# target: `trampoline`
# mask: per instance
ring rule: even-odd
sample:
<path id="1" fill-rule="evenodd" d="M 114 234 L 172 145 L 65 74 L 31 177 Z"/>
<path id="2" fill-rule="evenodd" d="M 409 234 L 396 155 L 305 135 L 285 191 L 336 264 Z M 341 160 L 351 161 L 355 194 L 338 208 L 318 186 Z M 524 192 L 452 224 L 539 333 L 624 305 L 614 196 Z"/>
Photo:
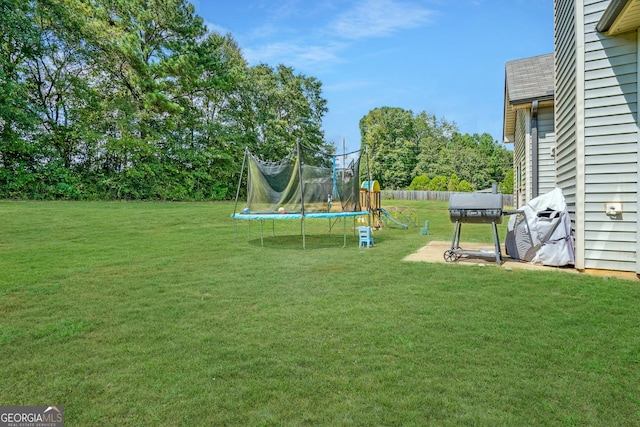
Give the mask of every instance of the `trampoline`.
<path id="1" fill-rule="evenodd" d="M 343 247 L 346 246 L 347 226 L 347 218 L 353 218 L 355 227 L 357 217 L 366 217 L 366 222 L 370 223 L 368 206 L 363 209 L 360 205 L 359 193 L 360 151 L 338 154 L 324 153 L 307 148 L 298 143 L 295 149 L 282 159 L 275 161 L 265 161 L 255 156 L 246 149 L 243 161 L 232 219 L 239 221 L 260 221 L 260 244 L 264 247 L 263 223 L 271 220 L 275 236 L 275 221 L 299 220 L 301 224 L 302 245 L 306 250 L 305 220 L 329 219 L 329 232 L 341 218 L 343 223 Z M 240 192 L 245 173 L 246 169 L 246 200 L 242 209 L 238 211 Z"/>

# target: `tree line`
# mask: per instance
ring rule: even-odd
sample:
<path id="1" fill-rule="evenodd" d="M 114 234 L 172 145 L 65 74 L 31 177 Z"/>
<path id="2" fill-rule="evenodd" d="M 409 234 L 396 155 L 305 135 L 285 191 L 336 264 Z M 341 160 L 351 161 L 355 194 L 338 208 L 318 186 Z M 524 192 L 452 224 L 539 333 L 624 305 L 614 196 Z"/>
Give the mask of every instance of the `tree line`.
<path id="1" fill-rule="evenodd" d="M 321 127 L 327 108 L 320 81 L 282 64 L 249 66 L 233 36 L 210 32 L 187 0 L 0 0 L 0 198 L 71 199 L 222 200 L 234 197 L 245 147 L 264 160 L 282 159 L 299 141 L 309 147 L 325 151 L 335 150 L 333 144 L 326 141 Z M 487 135 L 460 135 L 454 125 L 424 113 L 415 116 L 408 110 L 383 108 L 373 110 L 361 120 L 362 145 L 370 151 L 373 176 L 387 188 L 406 188 L 415 176 L 457 175 L 476 189 L 504 177 L 508 153 Z"/>
<path id="2" fill-rule="evenodd" d="M 401 108 L 381 107 L 371 111 L 359 121 L 363 144 L 369 154 L 372 179 L 378 180 L 382 188 L 442 191 L 470 191 L 490 188 L 493 182 L 499 183 L 501 192 L 508 194 L 513 192 L 512 152 L 496 141 L 487 133 L 470 135 L 460 133 L 456 124 L 436 117 L 423 111 L 417 114 Z"/>
<path id="3" fill-rule="evenodd" d="M 284 156 L 298 140 L 312 147 L 325 147 L 320 121 L 327 108 L 319 80 L 295 73 L 289 66 L 248 66 L 232 36 L 209 32 L 191 4 L 183 0 L 2 0 L 0 38 L 0 197 L 45 198 L 203 200 L 230 198 L 236 183 L 245 146 L 264 159 Z"/>

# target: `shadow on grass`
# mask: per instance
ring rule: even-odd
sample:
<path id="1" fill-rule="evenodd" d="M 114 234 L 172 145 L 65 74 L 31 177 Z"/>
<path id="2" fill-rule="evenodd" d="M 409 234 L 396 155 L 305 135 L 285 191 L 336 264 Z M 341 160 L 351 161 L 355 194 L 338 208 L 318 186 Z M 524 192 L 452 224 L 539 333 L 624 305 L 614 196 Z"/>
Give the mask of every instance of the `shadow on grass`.
<path id="1" fill-rule="evenodd" d="M 305 240 L 305 250 L 312 250 L 334 248 L 358 248 L 359 238 L 350 234 L 346 236 L 346 243 L 343 235 L 332 234 L 334 235 L 306 235 Z M 270 235 L 265 237 L 261 240 L 260 238 L 252 238 L 247 241 L 252 246 L 274 249 L 303 249 L 303 237 L 300 235 Z M 375 235 L 375 244 L 378 245 L 384 242 L 386 236 Z"/>

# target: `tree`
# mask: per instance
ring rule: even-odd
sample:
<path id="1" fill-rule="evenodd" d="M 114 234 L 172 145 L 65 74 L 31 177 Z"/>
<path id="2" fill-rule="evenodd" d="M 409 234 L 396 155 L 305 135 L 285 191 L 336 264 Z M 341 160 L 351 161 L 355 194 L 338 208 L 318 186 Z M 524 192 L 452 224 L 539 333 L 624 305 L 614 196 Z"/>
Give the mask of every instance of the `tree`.
<path id="1" fill-rule="evenodd" d="M 246 78 L 246 63 L 235 40 L 229 35 L 223 36 L 216 33 L 210 33 L 203 39 L 199 40 L 194 50 L 196 54 L 180 65 L 181 72 L 175 83 L 176 102 L 180 105 L 182 112 L 176 116 L 176 127 L 166 131 L 167 137 L 161 162 L 165 184 L 162 189 L 161 197 L 171 199 L 223 199 L 231 197 L 237 181 L 236 175 L 241 166 L 243 151 L 237 148 L 243 141 L 236 141 L 236 136 L 230 129 L 229 123 L 232 116 L 229 105 L 238 85 Z"/>
<path id="2" fill-rule="evenodd" d="M 135 0 L 126 2 L 106 0 L 93 0 L 94 18 L 101 23 L 99 28 L 103 37 L 95 36 L 91 38 L 101 56 L 101 62 L 93 62 L 100 73 L 95 76 L 99 78 L 100 89 L 106 96 L 106 109 L 114 119 L 106 129 L 109 157 L 104 165 L 111 175 L 117 171 L 114 178 L 108 181 L 108 191 L 114 191 L 116 197 L 137 198 L 159 198 L 167 187 L 165 169 L 167 156 L 173 155 L 174 142 L 168 139 L 167 131 L 177 129 L 182 114 L 186 111 L 179 101 L 186 95 L 183 91 L 194 68 L 189 65 L 197 61 L 200 52 L 198 41 L 206 36 L 206 29 L 202 19 L 194 14 L 194 7 L 184 0 Z"/>
<path id="3" fill-rule="evenodd" d="M 372 178 L 379 181 L 381 186 L 385 188 L 405 188 L 411 182 L 418 152 L 418 146 L 416 136 L 415 122 L 412 111 L 397 108 L 383 107 L 374 109 L 360 120 L 360 125 L 362 144 L 369 154 L 370 160 L 370 166 Z"/>
<path id="4" fill-rule="evenodd" d="M 399 108 L 381 107 L 372 110 L 360 120 L 362 146 L 368 150 L 370 157 L 370 167 L 374 179 L 378 180 L 383 188 L 406 188 L 416 176 L 425 175 L 431 178 L 438 176 L 451 177 L 448 181 L 449 191 L 456 191 L 463 180 L 473 188 L 487 188 L 493 182 L 501 182 L 511 166 L 512 154 L 486 133 L 469 135 L 458 132 L 456 125 L 423 112 L 415 115 L 410 111 Z"/>
<path id="5" fill-rule="evenodd" d="M 451 162 L 451 154 L 447 147 L 452 137 L 457 131 L 457 127 L 455 123 L 450 123 L 443 119 L 439 120 L 433 115 L 422 112 L 417 117 L 418 128 L 420 131 L 418 135 L 419 141 L 419 146 L 416 164 L 414 170 L 414 174 L 427 174 L 430 176 L 443 175 L 448 176 L 455 172 L 452 167 Z"/>
<path id="6" fill-rule="evenodd" d="M 20 194 L 20 187 L 28 182 L 34 182 L 37 178 L 34 169 L 37 165 L 33 146 L 25 140 L 26 134 L 36 126 L 38 113 L 28 101 L 29 86 L 24 77 L 25 64 L 39 55 L 41 48 L 38 29 L 34 21 L 35 8 L 30 0 L 3 0 L 0 5 L 0 197 L 13 197 Z"/>
<path id="7" fill-rule="evenodd" d="M 459 191 L 460 179 L 455 173 L 449 177 L 447 185 L 447 190 L 452 192 Z"/>
<path id="8" fill-rule="evenodd" d="M 420 155 L 416 171 L 430 170 L 429 174 L 450 176 L 454 174 L 460 178 L 467 181 L 476 188 L 489 188 L 492 182 L 499 182 L 504 179 L 504 175 L 510 167 L 512 160 L 512 153 L 502 146 L 488 134 L 462 134 L 454 131 L 445 143 L 440 144 L 438 153 L 431 156 Z M 430 158 L 435 156 L 435 160 Z"/>
<path id="9" fill-rule="evenodd" d="M 447 191 L 448 187 L 447 184 L 447 180 L 446 176 L 440 175 L 431 179 L 428 186 L 428 190 L 433 191 Z"/>
<path id="10" fill-rule="evenodd" d="M 427 175 L 419 175 L 414 178 L 408 188 L 408 190 L 427 190 L 429 185 L 430 179 Z"/>
<path id="11" fill-rule="evenodd" d="M 473 188 L 472 184 L 465 180 L 463 180 L 459 183 L 457 191 L 460 192 L 473 192 L 474 190 L 474 186 Z"/>
<path id="12" fill-rule="evenodd" d="M 294 73 L 293 69 L 282 64 L 274 68 L 264 64 L 247 69 L 247 77 L 239 87 L 238 95 L 233 101 L 236 113 L 235 122 L 237 135 L 245 135 L 245 142 L 252 152 L 266 159 L 275 159 L 283 157 L 293 149 L 298 141 L 308 147 L 319 150 L 331 149 L 325 142 L 323 132 L 321 128 L 322 118 L 327 111 L 326 101 L 322 96 L 322 84 L 317 79 Z"/>
<path id="13" fill-rule="evenodd" d="M 505 173 L 505 176 L 502 182 L 500 182 L 498 186 L 499 190 L 502 194 L 513 194 L 514 192 L 514 172 L 512 168 Z"/>

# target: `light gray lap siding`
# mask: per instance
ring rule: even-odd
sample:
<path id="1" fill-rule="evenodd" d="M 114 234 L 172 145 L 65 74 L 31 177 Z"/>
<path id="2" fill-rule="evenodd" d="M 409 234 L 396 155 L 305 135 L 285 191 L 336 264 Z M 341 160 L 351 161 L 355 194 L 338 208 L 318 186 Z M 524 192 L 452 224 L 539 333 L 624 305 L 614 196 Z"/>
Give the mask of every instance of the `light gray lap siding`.
<path id="1" fill-rule="evenodd" d="M 572 220 L 575 225 L 575 213 L 576 209 L 575 200 L 576 152 L 575 148 L 576 140 L 576 33 L 575 29 L 576 23 L 574 0 L 555 0 L 554 24 L 556 37 L 555 42 L 555 95 L 556 103 L 555 107 L 556 169 L 556 183 L 562 190 L 565 197 Z"/>
<path id="2" fill-rule="evenodd" d="M 544 194 L 554 189 L 556 185 L 555 172 L 555 160 L 553 156 L 553 151 L 555 144 L 554 113 L 553 108 L 542 108 L 538 114 L 538 135 L 539 139 L 538 146 L 538 190 L 539 194 Z"/>
<path id="3" fill-rule="evenodd" d="M 584 61 L 585 79 L 584 145 L 585 165 L 585 239 L 584 246 L 585 268 L 597 268 L 632 271 L 636 270 L 636 246 L 628 243 L 636 236 L 638 135 L 637 122 L 637 55 L 637 34 L 633 33 L 610 37 L 597 32 L 595 26 L 610 1 L 585 1 L 584 13 L 585 55 Z M 623 201 L 623 215 L 614 220 L 604 214 L 604 204 L 608 201 Z"/>

